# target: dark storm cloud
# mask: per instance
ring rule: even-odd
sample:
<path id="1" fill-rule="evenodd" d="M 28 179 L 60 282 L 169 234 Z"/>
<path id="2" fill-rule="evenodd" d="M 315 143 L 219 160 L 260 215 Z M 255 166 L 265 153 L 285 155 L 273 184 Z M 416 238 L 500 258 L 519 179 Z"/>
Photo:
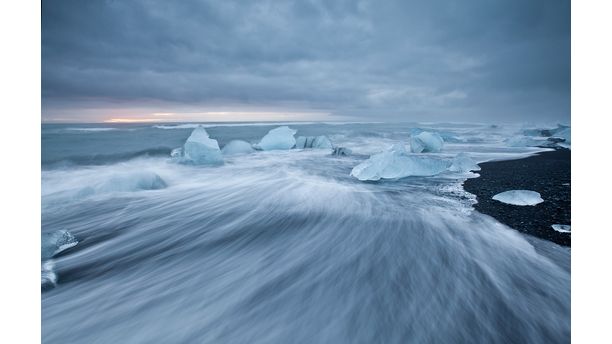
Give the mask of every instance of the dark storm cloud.
<path id="1" fill-rule="evenodd" d="M 142 107 L 151 102 L 193 106 L 224 105 L 283 107 L 296 106 L 306 109 L 323 109 L 336 114 L 378 120 L 483 120 L 500 121 L 532 119 L 569 120 L 570 72 L 570 1 L 486 1 L 90 1 L 44 0 L 42 10 L 42 81 L 43 113 L 58 114 L 64 108 L 87 107 L 89 103 Z"/>

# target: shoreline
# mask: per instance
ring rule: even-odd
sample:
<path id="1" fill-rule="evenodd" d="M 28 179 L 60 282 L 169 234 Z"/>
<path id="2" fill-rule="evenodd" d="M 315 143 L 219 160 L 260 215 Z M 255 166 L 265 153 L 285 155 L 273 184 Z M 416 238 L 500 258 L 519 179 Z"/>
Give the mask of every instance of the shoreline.
<path id="1" fill-rule="evenodd" d="M 468 179 L 463 184 L 464 190 L 475 195 L 478 202 L 474 205 L 474 209 L 479 212 L 493 217 L 497 220 L 518 231 L 565 246 L 571 247 L 571 234 L 558 232 L 552 228 L 552 224 L 562 224 L 571 225 L 571 150 L 561 148 L 553 151 L 543 152 L 527 158 L 512 160 L 486 162 L 479 164 L 481 171 L 476 171 L 481 177 Z M 533 190 L 540 193 L 545 202 L 532 206 L 517 206 L 503 203 L 492 199 L 495 194 L 505 191 L 517 189 Z"/>

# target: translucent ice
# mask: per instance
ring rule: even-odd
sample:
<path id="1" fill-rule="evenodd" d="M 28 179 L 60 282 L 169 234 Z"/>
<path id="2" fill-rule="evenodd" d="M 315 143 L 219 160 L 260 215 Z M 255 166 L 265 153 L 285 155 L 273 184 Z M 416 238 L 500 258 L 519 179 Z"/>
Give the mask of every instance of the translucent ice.
<path id="1" fill-rule="evenodd" d="M 216 140 L 210 138 L 204 127 L 200 126 L 193 130 L 193 131 L 185 143 L 183 151 L 185 161 L 197 164 L 223 164 L 223 158 L 217 142 Z"/>
<path id="2" fill-rule="evenodd" d="M 327 136 L 317 136 L 314 141 L 312 147 L 313 148 L 325 149 L 328 148 L 330 149 L 334 147 L 333 146 L 331 142 Z"/>
<path id="3" fill-rule="evenodd" d="M 449 166 L 449 171 L 457 172 L 461 172 L 478 171 L 481 169 L 471 157 L 465 153 L 460 153 L 454 158 L 450 167 Z"/>
<path id="4" fill-rule="evenodd" d="M 54 263 L 52 258 L 59 253 L 78 244 L 78 240 L 69 232 L 65 230 L 57 230 L 56 232 L 44 233 L 41 236 L 41 290 L 48 290 L 56 286 L 57 276 L 54 270 Z"/>
<path id="5" fill-rule="evenodd" d="M 310 148 L 321 149 L 328 148 L 330 149 L 334 147 L 331 142 L 327 136 L 322 135 L 320 136 L 299 136 L 296 141 L 296 145 L 295 148 L 300 149 Z"/>
<path id="6" fill-rule="evenodd" d="M 46 260 L 51 258 L 55 255 L 73 246 L 77 245 L 78 241 L 71 233 L 66 230 L 59 230 L 54 232 L 48 233 L 43 233 L 41 239 L 41 256 L 42 260 Z"/>
<path id="7" fill-rule="evenodd" d="M 57 276 L 53 269 L 54 267 L 54 263 L 52 260 L 48 260 L 41 263 L 41 290 L 48 290 L 55 287 L 57 279 Z"/>
<path id="8" fill-rule="evenodd" d="M 492 199 L 505 203 L 513 205 L 525 206 L 528 205 L 535 205 L 543 202 L 543 200 L 538 192 L 527 190 L 511 190 L 493 195 Z"/>
<path id="9" fill-rule="evenodd" d="M 296 139 L 295 141 L 294 134 L 298 131 L 290 128 L 286 126 L 282 126 L 277 128 L 270 130 L 261 140 L 256 146 L 256 148 L 264 150 L 285 150 L 293 148 L 296 144 Z"/>
<path id="10" fill-rule="evenodd" d="M 569 225 L 557 224 L 553 224 L 552 227 L 555 231 L 563 233 L 571 233 L 571 226 Z"/>
<path id="11" fill-rule="evenodd" d="M 250 144 L 248 142 L 240 140 L 232 140 L 223 147 L 222 152 L 225 155 L 246 154 L 254 152 L 254 150 Z"/>
<path id="12" fill-rule="evenodd" d="M 302 149 L 306 148 L 310 145 L 311 148 L 312 146 L 312 141 L 314 141 L 314 137 L 312 136 L 300 136 L 296 139 L 296 143 L 295 148 L 298 149 Z"/>
<path id="13" fill-rule="evenodd" d="M 411 136 L 410 143 L 411 148 L 411 152 L 416 153 L 420 153 L 431 152 L 433 153 L 441 151 L 443 146 L 444 141 L 440 135 L 436 133 L 428 132 L 424 131 L 416 135 Z"/>
<path id="14" fill-rule="evenodd" d="M 375 181 L 382 179 L 396 179 L 411 176 L 432 176 L 440 173 L 446 170 L 449 166 L 449 162 L 444 160 L 431 157 L 410 155 L 407 153 L 402 145 L 395 145 L 390 150 L 370 156 L 370 158 L 353 168 L 350 175 L 362 181 L 369 180 Z"/>

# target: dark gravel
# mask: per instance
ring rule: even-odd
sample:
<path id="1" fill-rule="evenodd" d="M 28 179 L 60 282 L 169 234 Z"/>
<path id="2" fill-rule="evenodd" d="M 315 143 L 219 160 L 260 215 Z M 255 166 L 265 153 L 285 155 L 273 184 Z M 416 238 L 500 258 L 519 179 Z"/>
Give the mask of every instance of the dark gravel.
<path id="1" fill-rule="evenodd" d="M 477 211 L 491 216 L 503 223 L 519 231 L 566 246 L 571 246 L 571 233 L 560 233 L 552 229 L 551 224 L 566 224 L 571 225 L 571 188 L 569 184 L 571 180 L 571 150 L 561 148 L 554 151 L 541 153 L 535 156 L 523 159 L 482 163 L 479 178 L 468 179 L 464 184 L 464 189 L 477 196 L 478 202 L 474 207 Z M 506 204 L 492 199 L 495 194 L 512 189 L 521 189 L 537 191 L 541 194 L 544 202 L 534 206 L 518 206 Z"/>

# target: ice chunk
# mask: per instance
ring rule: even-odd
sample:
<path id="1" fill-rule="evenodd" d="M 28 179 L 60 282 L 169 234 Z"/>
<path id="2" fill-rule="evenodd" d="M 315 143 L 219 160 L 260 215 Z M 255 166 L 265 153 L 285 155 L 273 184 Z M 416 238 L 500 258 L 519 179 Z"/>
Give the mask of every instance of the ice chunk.
<path id="1" fill-rule="evenodd" d="M 248 154 L 249 153 L 255 152 L 251 145 L 248 142 L 240 140 L 232 140 L 227 144 L 223 147 L 222 152 L 225 155 Z"/>
<path id="2" fill-rule="evenodd" d="M 543 202 L 543 200 L 538 192 L 527 190 L 511 190 L 493 195 L 492 199 L 508 204 L 522 206 L 531 205 L 535 205 Z"/>
<path id="3" fill-rule="evenodd" d="M 196 164 L 223 164 L 223 158 L 217 142 L 216 140 L 210 138 L 204 127 L 200 126 L 193 130 L 193 131 L 185 143 L 183 151 L 184 153 L 184 160 Z"/>
<path id="4" fill-rule="evenodd" d="M 433 153 L 441 151 L 443 146 L 444 141 L 440 135 L 436 133 L 428 132 L 425 131 L 413 136 L 412 135 L 410 140 L 411 152 L 416 153 L 420 153 L 431 152 Z"/>
<path id="5" fill-rule="evenodd" d="M 314 136 L 300 136 L 296 139 L 296 143 L 295 148 L 298 149 L 303 149 L 312 147 L 312 143 L 314 140 Z"/>
<path id="6" fill-rule="evenodd" d="M 332 150 L 333 146 L 331 142 L 327 136 L 321 136 L 317 136 L 314 141 L 312 145 L 312 148 L 319 149 L 326 149 L 328 148 Z"/>
<path id="7" fill-rule="evenodd" d="M 370 156 L 370 158 L 353 168 L 350 175 L 362 181 L 369 180 L 375 181 L 382 179 L 396 179 L 411 176 L 432 176 L 440 173 L 444 171 L 448 168 L 450 163 L 444 160 L 431 157 L 408 155 L 402 145 L 395 145 L 390 150 Z"/>
<path id="8" fill-rule="evenodd" d="M 66 230 L 59 230 L 54 232 L 48 233 L 43 233 L 41 239 L 41 259 L 46 260 L 51 258 L 57 254 L 65 250 L 78 244 L 78 240 L 69 232 Z"/>
<path id="9" fill-rule="evenodd" d="M 341 147 L 335 147 L 333 150 L 332 155 L 339 156 L 348 156 L 352 154 L 352 152 L 349 148 Z"/>
<path id="10" fill-rule="evenodd" d="M 299 136 L 296 141 L 296 145 L 295 148 L 300 149 L 312 148 L 319 149 L 329 148 L 330 149 L 334 147 L 331 142 L 327 136 L 322 135 L 320 136 Z"/>
<path id="11" fill-rule="evenodd" d="M 57 276 L 54 270 L 54 263 L 52 260 L 48 260 L 41 263 L 41 287 L 42 291 L 51 289 L 56 286 Z"/>
<path id="12" fill-rule="evenodd" d="M 78 240 L 69 232 L 66 230 L 58 230 L 58 231 L 47 233 L 43 233 L 41 236 L 41 288 L 43 291 L 55 287 L 57 279 L 57 276 L 54 270 L 54 263 L 52 258 L 59 253 L 78 244 Z"/>
<path id="13" fill-rule="evenodd" d="M 460 153 L 454 158 L 450 167 L 449 166 L 449 171 L 457 172 L 461 172 L 478 171 L 481 169 L 471 157 L 465 153 Z"/>
<path id="14" fill-rule="evenodd" d="M 177 148 L 176 148 L 171 151 L 170 156 L 174 158 L 178 158 L 183 156 L 183 148 L 181 147 Z"/>
<path id="15" fill-rule="evenodd" d="M 571 233 L 571 226 L 569 225 L 557 224 L 553 224 L 552 227 L 555 231 L 563 233 Z"/>
<path id="16" fill-rule="evenodd" d="M 284 150 L 293 148 L 297 144 L 294 136 L 297 130 L 291 129 L 287 126 L 282 126 L 277 128 L 270 130 L 261 140 L 256 146 L 256 148 L 264 150 Z"/>

